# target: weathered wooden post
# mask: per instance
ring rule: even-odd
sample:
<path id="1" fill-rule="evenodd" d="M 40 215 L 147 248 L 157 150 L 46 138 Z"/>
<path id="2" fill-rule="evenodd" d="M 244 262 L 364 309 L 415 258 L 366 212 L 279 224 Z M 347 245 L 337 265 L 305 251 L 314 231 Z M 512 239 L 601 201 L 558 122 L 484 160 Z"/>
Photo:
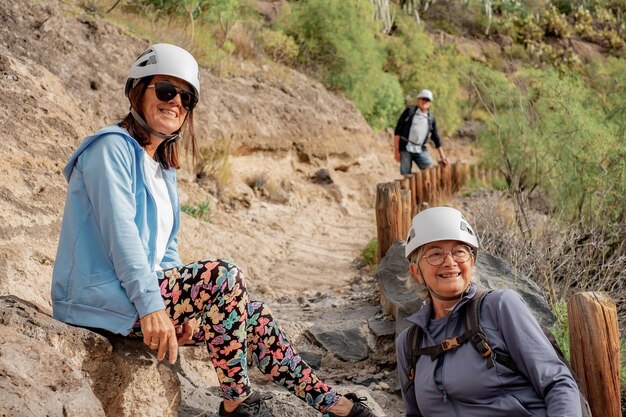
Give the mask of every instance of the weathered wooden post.
<path id="1" fill-rule="evenodd" d="M 460 165 L 460 177 L 459 190 L 465 185 L 468 183 L 469 179 L 469 166 L 464 163 Z"/>
<path id="2" fill-rule="evenodd" d="M 401 195 L 401 199 L 402 223 L 400 229 L 402 239 L 405 239 L 409 231 L 412 218 L 411 213 L 411 189 L 403 189 L 400 191 Z"/>
<path id="3" fill-rule="evenodd" d="M 442 194 L 445 199 L 449 199 L 452 195 L 453 191 L 452 180 L 452 167 L 449 163 L 448 165 L 442 166 L 441 170 L 442 176 L 441 180 L 442 188 Z"/>
<path id="4" fill-rule="evenodd" d="M 441 170 L 441 165 L 437 165 L 429 171 L 431 171 L 432 194 L 431 198 L 432 202 L 431 206 L 438 205 L 441 199 L 441 185 L 440 181 L 441 175 L 440 176 Z"/>
<path id="5" fill-rule="evenodd" d="M 431 170 L 427 169 L 422 172 L 422 203 L 425 203 L 429 205 L 432 203 L 432 191 L 431 174 Z"/>
<path id="6" fill-rule="evenodd" d="M 415 210 L 413 216 L 418 213 L 422 209 L 423 197 L 423 179 L 422 172 L 418 170 L 417 172 L 413 173 L 415 180 Z"/>
<path id="7" fill-rule="evenodd" d="M 396 239 L 405 237 L 401 237 L 401 233 L 399 229 L 400 201 L 400 186 L 396 181 L 388 183 L 377 183 L 376 207 L 377 235 L 378 247 L 378 260 L 382 259 L 391 245 Z"/>
<path id="8" fill-rule="evenodd" d="M 408 203 L 410 207 L 410 196 L 408 197 L 405 196 L 405 191 L 410 191 L 410 180 L 409 176 L 404 176 L 402 179 L 398 180 L 400 187 L 400 206 L 399 208 L 400 212 L 398 218 L 399 222 L 399 231 L 402 238 L 406 237 L 411 219 L 410 218 L 410 210 L 408 213 L 406 206 Z"/>
<path id="9" fill-rule="evenodd" d="M 462 184 L 462 168 L 461 163 L 458 161 L 453 164 L 452 165 L 452 188 L 453 192 L 456 192 L 461 188 Z"/>
<path id="10" fill-rule="evenodd" d="M 570 359 L 572 367 L 579 379 L 582 390 L 587 394 L 593 416 L 612 417 L 621 417 L 620 360 L 619 355 L 620 349 L 616 305 L 606 293 L 594 292 L 575 293 L 569 300 L 568 307 L 568 313 L 570 348 Z"/>
<path id="11" fill-rule="evenodd" d="M 409 177 L 411 193 L 410 197 L 411 203 L 411 220 L 414 215 L 415 215 L 416 211 L 416 178 L 415 173 L 414 173 L 409 176 Z"/>

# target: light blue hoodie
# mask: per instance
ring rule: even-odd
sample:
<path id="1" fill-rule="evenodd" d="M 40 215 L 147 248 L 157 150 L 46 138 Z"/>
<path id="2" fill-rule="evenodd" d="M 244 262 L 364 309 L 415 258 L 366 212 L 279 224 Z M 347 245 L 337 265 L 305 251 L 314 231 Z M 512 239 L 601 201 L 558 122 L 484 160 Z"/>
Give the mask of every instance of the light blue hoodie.
<path id="1" fill-rule="evenodd" d="M 143 162 L 144 150 L 125 130 L 116 125 L 111 125 L 86 138 L 69 160 L 62 173 L 69 182 L 57 254 L 52 279 L 53 316 L 58 320 L 79 326 L 101 328 L 120 334 L 128 334 L 137 318 L 164 308 L 156 274 L 153 269 L 157 224 L 156 204 L 144 182 Z M 165 269 L 181 265 L 176 237 L 180 222 L 179 202 L 175 169 L 164 169 L 163 174 L 174 213 L 174 222 L 168 245 L 161 267 Z"/>

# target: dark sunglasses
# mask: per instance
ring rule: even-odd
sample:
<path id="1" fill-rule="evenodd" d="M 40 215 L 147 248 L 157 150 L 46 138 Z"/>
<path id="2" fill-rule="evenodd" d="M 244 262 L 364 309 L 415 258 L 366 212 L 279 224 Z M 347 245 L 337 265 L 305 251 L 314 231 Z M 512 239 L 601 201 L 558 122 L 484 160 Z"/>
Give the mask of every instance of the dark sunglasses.
<path id="1" fill-rule="evenodd" d="M 182 106 L 188 111 L 192 111 L 198 102 L 198 98 L 193 92 L 179 88 L 173 84 L 168 82 L 157 82 L 148 86 L 147 88 L 154 88 L 156 96 L 160 101 L 166 102 L 171 100 L 177 96 L 175 95 L 180 95 Z"/>

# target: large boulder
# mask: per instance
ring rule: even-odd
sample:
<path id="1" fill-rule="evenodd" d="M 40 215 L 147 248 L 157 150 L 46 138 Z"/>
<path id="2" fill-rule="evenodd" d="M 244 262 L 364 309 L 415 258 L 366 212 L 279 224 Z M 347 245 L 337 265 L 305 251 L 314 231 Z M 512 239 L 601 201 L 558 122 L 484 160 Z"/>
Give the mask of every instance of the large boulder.
<path id="1" fill-rule="evenodd" d="M 421 308 L 422 303 L 416 293 L 408 291 L 399 278 L 409 273 L 408 268 L 409 263 L 405 256 L 405 241 L 396 239 L 379 264 L 376 273 L 377 282 L 380 290 L 381 306 L 386 313 L 393 315 L 396 319 L 396 335 L 410 324 L 404 319 Z M 479 285 L 485 288 L 492 289 L 510 288 L 520 293 L 531 311 L 540 323 L 548 327 L 554 324 L 554 316 L 550 309 L 547 301 L 536 283 L 522 274 L 514 270 L 510 264 L 485 252 L 479 252 L 472 279 Z"/>
<path id="2" fill-rule="evenodd" d="M 0 302 L 0 392 L 3 399 L 0 403 L 0 416 L 101 417 L 107 416 L 124 417 L 168 417 L 215 416 L 221 401 L 220 389 L 206 350 L 200 347 L 180 349 L 180 358 L 174 365 L 157 361 L 153 353 L 140 340 L 106 333 L 101 334 L 54 320 L 44 308 L 13 296 L 1 296 Z M 295 415 L 313 417 L 320 414 L 282 388 L 268 382 L 258 370 L 252 369 L 251 374 L 255 387 L 265 394 L 271 394 L 267 405 L 277 417 L 287 417 Z M 345 316 L 348 322 L 361 326 L 378 308 L 358 309 Z M 360 386 L 363 395 L 370 398 L 369 405 L 380 410 L 365 387 Z M 339 387 L 340 392 L 355 391 L 355 387 Z M 381 410 L 379 416 L 385 415 Z"/>

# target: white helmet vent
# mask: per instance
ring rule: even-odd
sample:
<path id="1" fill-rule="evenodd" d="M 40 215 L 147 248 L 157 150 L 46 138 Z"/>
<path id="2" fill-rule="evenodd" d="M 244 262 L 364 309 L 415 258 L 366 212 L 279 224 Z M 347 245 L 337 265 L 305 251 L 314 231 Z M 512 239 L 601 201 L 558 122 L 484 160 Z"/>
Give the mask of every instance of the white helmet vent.
<path id="1" fill-rule="evenodd" d="M 463 221 L 461 221 L 460 228 L 461 230 L 466 232 L 473 236 L 476 234 L 474 232 L 468 224 Z"/>
<path id="2" fill-rule="evenodd" d="M 148 65 L 152 65 L 157 63 L 157 60 L 155 55 L 152 55 L 148 57 L 148 59 L 137 64 L 138 67 L 144 67 Z"/>

